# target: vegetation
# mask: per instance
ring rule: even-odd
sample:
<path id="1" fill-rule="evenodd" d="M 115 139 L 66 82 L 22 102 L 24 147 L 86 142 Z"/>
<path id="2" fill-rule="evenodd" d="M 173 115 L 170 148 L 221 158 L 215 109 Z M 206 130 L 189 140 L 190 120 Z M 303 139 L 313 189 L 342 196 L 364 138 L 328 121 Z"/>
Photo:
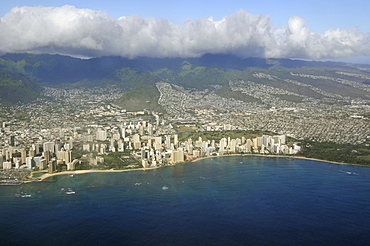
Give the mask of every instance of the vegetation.
<path id="1" fill-rule="evenodd" d="M 148 86 L 137 87 L 131 90 L 124 94 L 121 98 L 116 101 L 116 104 L 121 106 L 125 108 L 126 110 L 131 111 L 137 111 L 145 109 L 152 111 L 163 112 L 162 107 L 158 103 L 158 101 L 160 94 L 155 85 L 146 85 Z"/>
<path id="2" fill-rule="evenodd" d="M 155 103 L 158 96 L 157 90 L 154 86 L 156 82 L 164 81 L 188 88 L 204 89 L 211 85 L 219 85 L 224 86 L 217 92 L 221 97 L 232 98 L 248 102 L 255 102 L 256 99 L 238 92 L 232 92 L 228 86 L 229 80 L 238 80 L 251 81 L 255 83 L 282 89 L 302 95 L 320 99 L 322 95 L 308 87 L 299 86 L 293 83 L 289 83 L 284 80 L 294 80 L 320 89 L 330 93 L 336 93 L 340 95 L 366 99 L 370 95 L 358 89 L 342 83 L 338 83 L 328 79 L 316 79 L 293 76 L 290 72 L 349 79 L 347 75 L 340 75 L 335 72 L 339 71 L 362 73 L 356 66 L 342 63 L 304 61 L 284 59 L 273 59 L 251 58 L 243 59 L 228 55 L 205 55 L 199 58 L 143 58 L 129 59 L 118 57 L 105 57 L 90 59 L 81 59 L 57 55 L 7 54 L 0 58 L 0 68 L 6 69 L 6 75 L 1 74 L 2 78 L 9 87 L 2 87 L 0 97 L 3 101 L 12 103 L 19 98 L 24 101 L 29 101 L 37 96 L 37 90 L 30 81 L 36 81 L 38 85 L 57 86 L 89 87 L 96 86 L 116 85 L 128 91 L 133 90 L 132 94 L 128 93 L 117 103 L 137 110 L 137 103 L 141 109 L 147 108 L 160 111 L 160 107 Z M 303 98 L 285 94 L 281 99 L 294 102 L 300 102 Z M 278 77 L 276 79 L 256 78 L 253 73 L 263 73 Z M 349 77 L 353 80 L 362 83 L 369 83 L 365 79 Z M 22 79 L 8 77 L 16 76 L 24 75 Z M 23 84 L 19 84 L 20 79 Z"/>
<path id="3" fill-rule="evenodd" d="M 29 102 L 35 99 L 39 95 L 41 88 L 34 83 L 30 78 L 17 72 L 13 72 L 5 69 L 0 69 L 0 103 L 5 104 L 13 104 L 17 102 Z"/>
<path id="4" fill-rule="evenodd" d="M 340 144 L 328 142 L 323 142 L 305 141 L 301 143 L 303 149 L 299 154 L 303 156 L 309 158 L 313 158 L 325 160 L 342 163 L 348 163 L 353 164 L 366 165 L 370 166 L 370 150 L 367 144 L 356 145 L 346 144 Z"/>
<path id="5" fill-rule="evenodd" d="M 246 139 L 250 138 L 249 139 L 264 135 L 272 135 L 272 133 L 270 132 L 256 131 L 245 131 L 239 130 L 233 131 L 229 130 L 231 131 L 216 131 L 194 132 L 184 132 L 179 134 L 179 141 L 185 141 L 191 138 L 194 141 L 198 140 L 200 136 L 204 142 L 204 140 L 219 140 L 223 138 L 227 138 L 229 137 L 232 139 L 240 138 L 245 137 Z"/>
<path id="6" fill-rule="evenodd" d="M 222 97 L 227 98 L 232 98 L 246 102 L 254 102 L 261 103 L 261 100 L 256 98 L 242 93 L 237 91 L 232 91 L 229 86 L 229 84 L 224 84 L 221 89 L 220 89 L 215 93 Z"/>
<path id="7" fill-rule="evenodd" d="M 106 168 L 107 169 L 111 169 L 120 170 L 130 168 L 130 166 L 141 167 L 141 163 L 140 165 L 139 162 L 131 156 L 123 154 L 123 153 L 116 152 L 112 152 L 105 156 L 104 157 L 104 165 Z"/>

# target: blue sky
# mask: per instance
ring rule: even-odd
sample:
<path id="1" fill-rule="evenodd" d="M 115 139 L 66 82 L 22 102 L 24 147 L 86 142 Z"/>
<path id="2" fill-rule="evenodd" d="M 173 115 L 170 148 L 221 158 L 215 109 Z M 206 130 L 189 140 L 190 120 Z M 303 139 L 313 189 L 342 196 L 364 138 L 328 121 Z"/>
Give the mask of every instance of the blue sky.
<path id="1" fill-rule="evenodd" d="M 154 1 L 134 0 L 80 0 L 76 1 L 56 0 L 9 0 L 0 2 L 0 44 L 0 53 L 13 52 L 54 53 L 81 56 L 119 55 L 129 57 L 148 55 L 157 57 L 174 56 L 199 56 L 206 53 L 222 53 L 241 54 L 241 56 L 256 56 L 313 59 L 337 59 L 359 57 L 366 61 L 370 55 L 370 26 L 368 12 L 370 8 L 370 1 L 358 0 L 345 1 L 321 0 L 300 1 L 290 0 L 233 0 L 229 1 L 193 0 L 182 1 L 172 0 L 158 0 Z M 70 4 L 73 8 L 62 7 Z M 22 7 L 15 11 L 13 7 Z M 60 7 L 56 9 L 42 7 Z M 124 19 L 118 19 L 123 16 L 129 17 Z M 184 26 L 184 19 L 188 24 Z M 34 8 L 23 8 L 29 6 Z"/>

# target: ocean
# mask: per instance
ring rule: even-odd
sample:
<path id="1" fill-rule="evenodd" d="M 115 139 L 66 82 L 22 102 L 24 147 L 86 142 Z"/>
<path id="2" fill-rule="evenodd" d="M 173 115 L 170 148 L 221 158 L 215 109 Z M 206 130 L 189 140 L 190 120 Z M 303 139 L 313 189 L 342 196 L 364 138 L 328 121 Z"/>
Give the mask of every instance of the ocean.
<path id="1" fill-rule="evenodd" d="M 49 182 L 39 182 L 29 183 L 18 186 L 0 186 L 0 239 L 2 245 L 368 245 L 370 241 L 370 167 L 342 165 L 310 160 L 279 157 L 244 156 L 224 156 L 150 170 L 115 173 L 90 173 L 74 175 L 61 175 L 52 177 Z"/>

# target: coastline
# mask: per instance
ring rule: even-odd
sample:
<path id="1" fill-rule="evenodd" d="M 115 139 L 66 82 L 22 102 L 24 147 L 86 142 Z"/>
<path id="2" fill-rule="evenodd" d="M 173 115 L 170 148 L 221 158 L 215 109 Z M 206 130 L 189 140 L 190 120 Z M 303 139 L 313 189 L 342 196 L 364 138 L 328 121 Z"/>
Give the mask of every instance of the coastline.
<path id="1" fill-rule="evenodd" d="M 48 178 L 51 177 L 61 175 L 73 175 L 77 174 L 94 173 L 99 173 L 99 172 L 103 173 L 108 172 L 106 173 L 113 172 L 111 173 L 118 172 L 139 171 L 153 170 L 154 169 L 161 168 L 159 167 L 154 167 L 150 168 L 139 168 L 131 169 L 115 170 L 109 169 L 111 170 L 98 170 L 94 169 L 90 170 L 82 170 L 66 171 L 54 173 L 47 173 L 39 177 L 35 178 L 35 181 L 43 181 Z M 32 182 L 34 181 L 29 181 Z"/>
<path id="2" fill-rule="evenodd" d="M 286 155 L 277 155 L 259 154 L 231 154 L 229 155 L 215 156 L 211 156 L 203 157 L 189 161 L 190 162 L 194 162 L 205 159 L 209 158 L 227 156 L 257 156 L 261 157 L 286 158 L 299 159 L 316 161 L 323 162 L 331 163 L 336 164 L 357 166 L 370 167 L 366 165 L 348 163 L 342 162 L 337 162 L 326 160 L 313 158 L 303 157 L 305 156 Z"/>
<path id="3" fill-rule="evenodd" d="M 89 170 L 81 170 L 67 171 L 55 173 L 48 173 L 44 174 L 39 177 L 35 178 L 32 178 L 35 180 L 31 181 L 24 181 L 24 183 L 39 181 L 40 182 L 50 177 L 61 175 L 70 175 L 90 173 L 97 173 L 102 172 L 100 173 L 118 172 L 139 171 L 143 171 L 157 169 L 159 168 L 171 166 L 172 165 L 167 165 L 169 166 L 164 166 L 144 168 L 139 168 L 119 170 L 93 170 L 95 169 Z M 310 158 L 302 156 L 279 155 L 250 154 L 229 154 L 231 155 L 211 156 L 204 157 L 193 159 L 188 161 L 180 162 L 182 163 L 193 162 L 201 161 L 202 160 L 215 157 L 216 158 L 220 157 L 233 156 L 252 156 L 282 158 L 288 158 L 308 160 L 323 162 L 332 163 L 334 164 L 347 165 L 357 166 L 370 167 L 365 165 L 347 163 L 343 163 L 325 160 L 313 158 Z M 180 163 L 176 163 L 176 164 L 173 165 L 180 164 Z"/>

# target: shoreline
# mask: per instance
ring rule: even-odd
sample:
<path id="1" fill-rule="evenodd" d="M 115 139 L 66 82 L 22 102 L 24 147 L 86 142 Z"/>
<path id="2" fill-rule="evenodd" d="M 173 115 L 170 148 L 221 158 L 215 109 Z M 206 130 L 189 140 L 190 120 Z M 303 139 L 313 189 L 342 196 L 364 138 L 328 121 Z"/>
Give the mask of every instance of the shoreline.
<path id="1" fill-rule="evenodd" d="M 195 162 L 201 160 L 215 157 L 232 156 L 251 156 L 268 157 L 273 158 L 271 157 L 280 158 L 288 158 L 295 159 L 310 160 L 314 161 L 325 162 L 334 164 L 345 165 L 355 166 L 370 167 L 370 166 L 366 165 L 356 164 L 342 162 L 338 162 L 320 159 L 314 158 L 310 158 L 302 156 L 288 155 L 277 155 L 259 154 L 229 154 L 231 155 L 214 156 L 210 156 L 198 158 L 190 161 L 188 162 Z"/>
<path id="2" fill-rule="evenodd" d="M 47 173 L 40 176 L 41 177 L 33 178 L 35 179 L 34 181 L 38 181 L 41 182 L 50 177 L 61 175 L 73 175 L 77 174 L 94 173 L 100 173 L 98 172 L 105 173 L 125 172 L 132 171 L 142 171 L 151 170 L 163 167 L 161 166 L 162 167 L 143 168 L 128 169 L 118 170 L 111 170 L 113 169 L 107 170 L 99 170 L 95 169 L 87 170 L 82 170 L 66 171 L 55 173 Z M 34 182 L 32 181 L 30 181 L 30 182 Z"/>
<path id="3" fill-rule="evenodd" d="M 95 169 L 89 170 L 81 170 L 67 171 L 55 173 L 46 173 L 38 177 L 30 176 L 35 180 L 25 181 L 22 183 L 34 182 L 36 181 L 41 182 L 48 178 L 55 176 L 62 175 L 70 175 L 90 173 L 107 173 L 135 171 L 141 171 L 152 170 L 156 169 L 176 165 L 180 163 L 177 163 L 176 164 L 164 166 L 144 168 L 125 169 L 121 170 L 93 170 Z M 200 161 L 205 159 L 231 156 L 248 156 L 271 157 L 299 159 L 316 161 L 342 165 L 358 166 L 369 167 L 369 166 L 364 165 L 347 163 L 343 163 L 325 160 L 313 158 L 310 158 L 302 156 L 277 155 L 250 154 L 229 154 L 231 155 L 212 156 L 202 157 L 182 162 L 181 163 L 185 163 L 194 162 Z M 33 176 L 33 171 L 32 174 Z"/>

